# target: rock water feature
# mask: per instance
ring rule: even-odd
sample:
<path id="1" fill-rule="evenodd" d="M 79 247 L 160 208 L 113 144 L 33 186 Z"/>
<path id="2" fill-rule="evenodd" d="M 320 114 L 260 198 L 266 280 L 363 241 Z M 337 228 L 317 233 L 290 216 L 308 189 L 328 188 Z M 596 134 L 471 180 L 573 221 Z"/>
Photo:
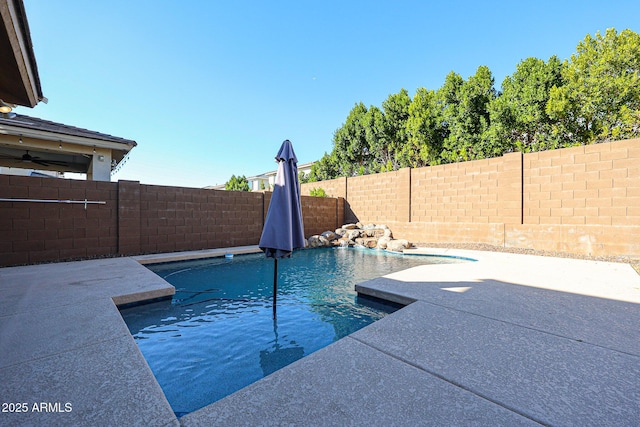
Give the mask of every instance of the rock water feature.
<path id="1" fill-rule="evenodd" d="M 333 231 L 326 231 L 319 235 L 314 235 L 308 238 L 308 248 L 339 246 L 337 247 L 363 247 L 373 249 L 384 249 L 396 252 L 400 252 L 412 246 L 408 240 L 402 239 L 394 239 L 391 231 L 386 225 L 366 224 L 356 223 L 358 224 L 346 224 L 332 232 Z"/>

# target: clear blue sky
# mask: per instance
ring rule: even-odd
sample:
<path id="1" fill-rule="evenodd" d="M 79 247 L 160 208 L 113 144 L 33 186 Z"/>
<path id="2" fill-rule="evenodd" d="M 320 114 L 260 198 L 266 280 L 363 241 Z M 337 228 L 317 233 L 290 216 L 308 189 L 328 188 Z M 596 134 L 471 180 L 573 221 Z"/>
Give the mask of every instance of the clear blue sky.
<path id="1" fill-rule="evenodd" d="M 111 180 L 128 179 L 150 184 L 198 187 L 225 183 L 232 174 L 250 176 L 276 169 L 273 159 L 283 139 L 291 139 L 300 163 L 316 160 L 332 149 L 332 137 L 356 102 L 380 106 L 387 96 L 405 87 L 412 97 L 418 87 L 438 90 L 450 70 L 469 78 L 481 64 L 490 67 L 498 90 L 505 76 L 512 74 L 520 61 L 531 56 L 547 60 L 552 54 L 567 60 L 584 37 L 612 27 L 640 32 L 640 1 L 626 1 L 445 1 L 329 1 L 90 0 L 24 0 L 44 95 L 50 100 L 31 109 L 18 107 L 17 112 L 138 141 L 127 162 Z"/>

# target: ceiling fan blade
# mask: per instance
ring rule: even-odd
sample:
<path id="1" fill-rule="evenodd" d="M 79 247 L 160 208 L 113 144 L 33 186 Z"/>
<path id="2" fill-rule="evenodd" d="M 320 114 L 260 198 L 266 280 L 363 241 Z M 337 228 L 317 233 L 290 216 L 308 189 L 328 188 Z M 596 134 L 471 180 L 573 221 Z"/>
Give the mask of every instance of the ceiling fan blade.
<path id="1" fill-rule="evenodd" d="M 32 163 L 47 167 L 48 166 L 50 166 L 51 165 L 47 162 L 39 160 L 36 160 L 39 158 L 35 157 L 37 158 L 32 158 L 31 161 Z"/>

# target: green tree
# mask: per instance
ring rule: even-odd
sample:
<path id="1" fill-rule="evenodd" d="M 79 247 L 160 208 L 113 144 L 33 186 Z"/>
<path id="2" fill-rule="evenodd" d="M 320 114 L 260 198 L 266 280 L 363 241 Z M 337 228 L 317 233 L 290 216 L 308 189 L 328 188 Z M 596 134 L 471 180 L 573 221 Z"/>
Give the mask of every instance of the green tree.
<path id="1" fill-rule="evenodd" d="M 588 35 L 577 45 L 577 51 L 564 69 L 563 76 L 566 82 L 563 86 L 552 88 L 546 110 L 549 116 L 559 122 L 554 129 L 557 134 L 573 144 L 585 144 L 616 139 L 636 137 L 640 135 L 640 35 L 628 29 L 618 34 L 614 28 L 609 28 L 603 37 L 598 31 L 594 37 Z"/>
<path id="2" fill-rule="evenodd" d="M 406 89 L 402 88 L 398 93 L 389 95 L 382 105 L 385 124 L 386 144 L 385 160 L 386 158 L 385 171 L 396 170 L 400 168 L 409 166 L 409 162 L 404 159 L 403 154 L 408 143 L 407 124 L 409 117 L 409 107 L 412 101 Z"/>
<path id="3" fill-rule="evenodd" d="M 391 169 L 386 168 L 391 167 L 393 155 L 389 151 L 389 142 L 386 131 L 386 126 L 385 117 L 382 111 L 376 106 L 370 106 L 363 118 L 363 124 L 365 132 L 365 137 L 370 155 L 365 165 L 366 172 L 383 172 Z"/>
<path id="4" fill-rule="evenodd" d="M 225 189 L 231 191 L 250 191 L 250 190 L 247 178 L 243 175 L 244 176 L 237 176 L 233 175 L 225 184 Z"/>
<path id="5" fill-rule="evenodd" d="M 402 158 L 402 163 L 408 166 L 415 167 L 420 167 L 429 165 L 438 164 L 440 159 L 445 133 L 443 126 L 442 113 L 436 94 L 433 90 L 428 90 L 424 88 L 418 88 L 408 109 L 409 114 L 406 124 L 406 133 L 408 136 L 408 142 L 404 147 Z"/>
<path id="6" fill-rule="evenodd" d="M 369 118 L 367 115 L 367 109 L 361 101 L 353 107 L 348 116 L 346 122 L 334 133 L 334 152 L 337 162 L 339 176 L 348 176 L 361 175 L 367 173 L 372 160 L 372 155 L 367 138 L 367 133 Z"/>
<path id="7" fill-rule="evenodd" d="M 532 152 L 556 147 L 559 143 L 552 135 L 552 125 L 557 122 L 551 119 L 546 112 L 546 107 L 549 100 L 550 92 L 553 87 L 561 87 L 563 83 L 562 74 L 563 64 L 556 56 L 552 56 L 545 64 L 543 60 L 531 57 L 520 62 L 512 75 L 505 78 L 502 85 L 502 93 L 491 102 L 489 106 L 491 127 L 490 132 L 491 152 L 496 155 L 500 155 L 506 152 L 515 151 Z"/>
<path id="8" fill-rule="evenodd" d="M 309 174 L 306 182 L 313 182 L 332 179 L 340 176 L 339 171 L 337 158 L 335 154 L 335 148 L 334 153 L 330 154 L 325 153 L 322 158 L 311 166 L 311 170 Z"/>
<path id="9" fill-rule="evenodd" d="M 491 156 L 493 150 L 487 133 L 490 123 L 490 118 L 488 109 L 489 103 L 497 96 L 494 87 L 494 80 L 488 67 L 480 66 L 477 70 L 475 75 L 471 76 L 467 81 L 463 81 L 460 76 L 454 73 L 449 73 L 441 94 L 444 110 L 444 121 L 447 126 L 448 134 L 444 141 L 443 157 L 445 161 L 453 162 L 470 160 L 483 158 Z"/>

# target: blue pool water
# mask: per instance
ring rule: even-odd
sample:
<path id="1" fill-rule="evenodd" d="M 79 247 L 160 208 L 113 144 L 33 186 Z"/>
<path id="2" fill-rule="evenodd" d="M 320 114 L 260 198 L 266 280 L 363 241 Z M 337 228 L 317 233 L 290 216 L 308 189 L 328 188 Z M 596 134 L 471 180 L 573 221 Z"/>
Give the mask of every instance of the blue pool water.
<path id="1" fill-rule="evenodd" d="M 123 317 L 176 414 L 180 416 L 210 404 L 335 341 L 346 336 L 396 310 L 398 307 L 357 296 L 354 290 L 356 283 L 422 264 L 464 262 L 453 258 L 405 256 L 379 251 L 348 249 L 316 249 L 295 252 L 292 258 L 279 260 L 277 316 L 273 319 L 272 302 L 274 261 L 258 254 L 147 266 L 176 287 L 176 295 L 170 300 L 121 310 Z"/>

